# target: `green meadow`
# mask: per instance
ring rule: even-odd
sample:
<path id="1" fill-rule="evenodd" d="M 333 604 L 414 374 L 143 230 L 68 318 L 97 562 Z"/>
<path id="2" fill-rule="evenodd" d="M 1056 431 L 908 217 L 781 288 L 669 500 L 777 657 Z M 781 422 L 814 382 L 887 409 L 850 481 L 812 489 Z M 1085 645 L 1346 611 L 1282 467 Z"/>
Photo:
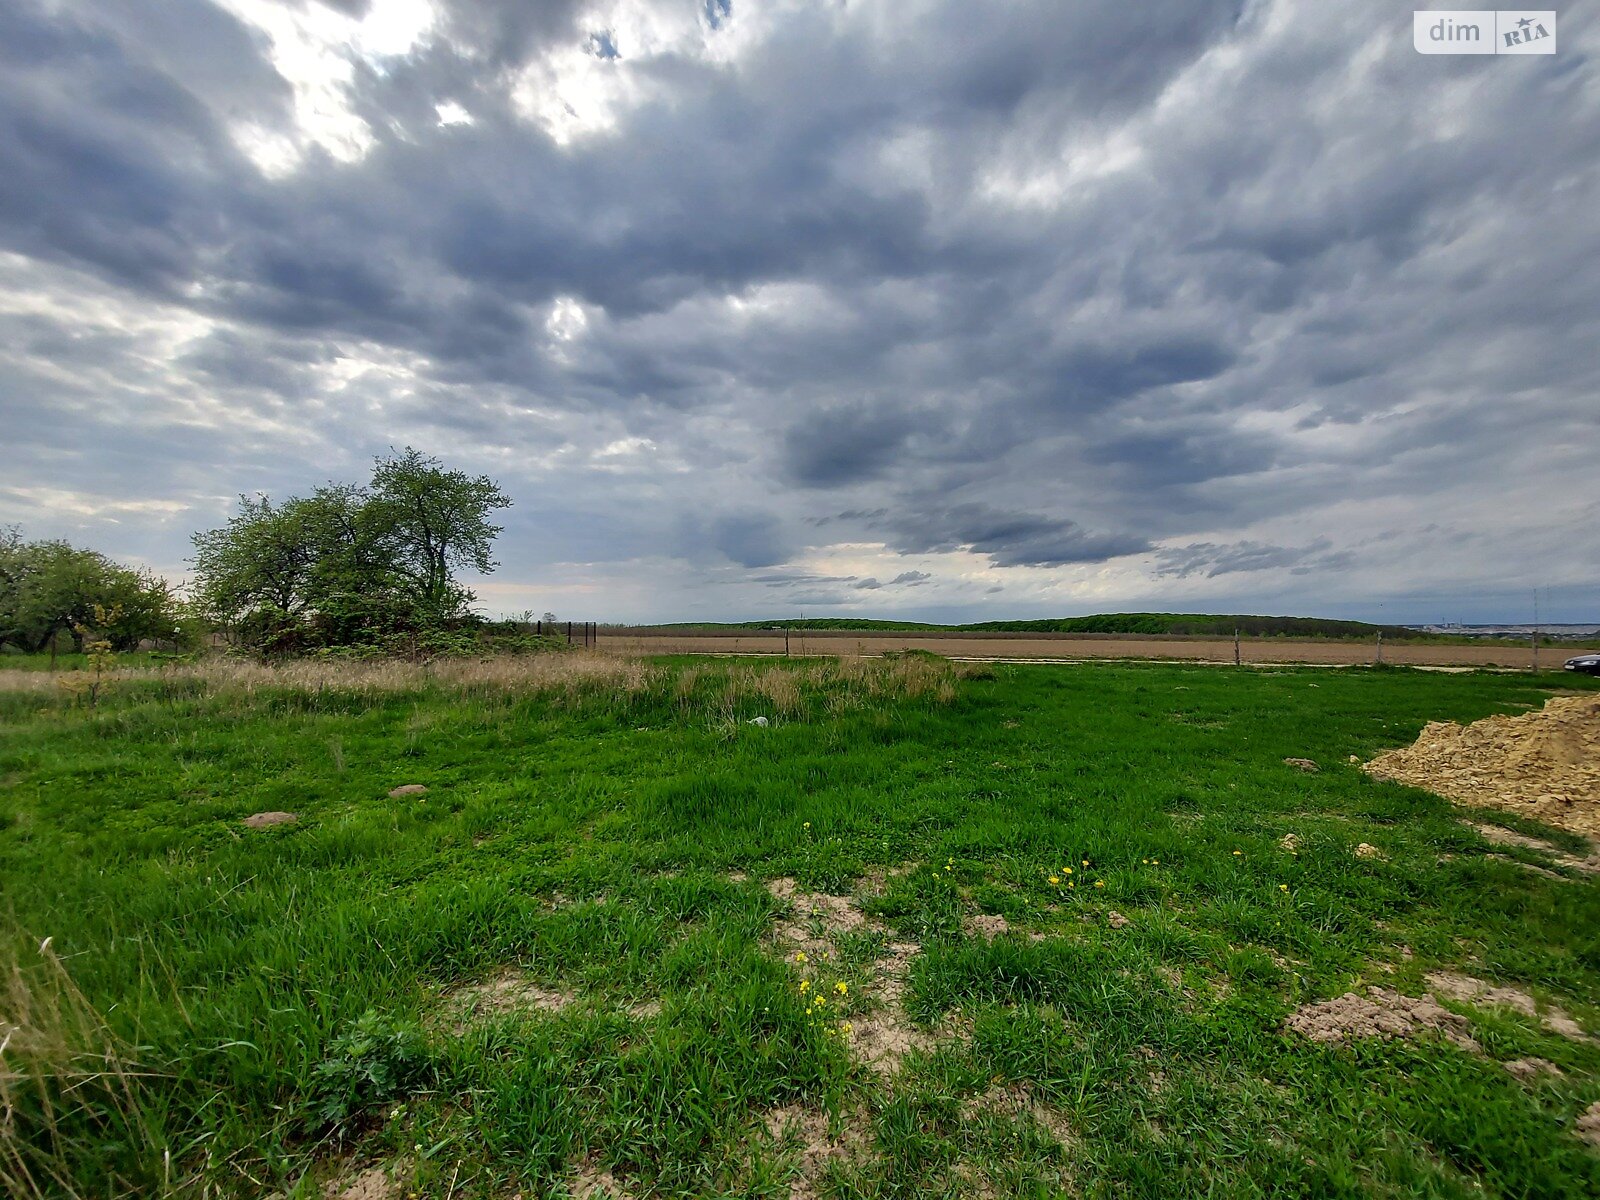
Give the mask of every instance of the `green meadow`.
<path id="1" fill-rule="evenodd" d="M 555 654 L 479 665 L 161 666 L 117 674 L 94 708 L 33 672 L 0 673 L 0 1031 L 0 1189 L 9 1195 L 322 1197 L 379 1168 L 398 1197 L 1485 1196 L 1600 1196 L 1600 1157 L 1573 1129 L 1600 1092 L 1600 1044 L 1540 1019 L 1556 1008 L 1600 1036 L 1600 882 L 1538 849 L 1490 844 L 1463 817 L 1536 836 L 1569 853 L 1587 853 L 1580 838 L 1366 777 L 1354 762 L 1412 740 L 1425 723 L 1524 711 L 1585 680 L 1509 674 L 1120 665 L 966 667 L 919 655 L 864 662 L 627 661 Z M 1540 1010 L 1444 1000 L 1457 1033 L 1313 1042 L 1284 1025 L 1298 1008 L 1372 986 L 1419 998 L 1440 970 L 1520 989 Z M 298 819 L 258 830 L 243 818 L 275 810 Z M 1528 1058 L 1554 1068 L 1521 1078 L 1503 1064 Z"/>

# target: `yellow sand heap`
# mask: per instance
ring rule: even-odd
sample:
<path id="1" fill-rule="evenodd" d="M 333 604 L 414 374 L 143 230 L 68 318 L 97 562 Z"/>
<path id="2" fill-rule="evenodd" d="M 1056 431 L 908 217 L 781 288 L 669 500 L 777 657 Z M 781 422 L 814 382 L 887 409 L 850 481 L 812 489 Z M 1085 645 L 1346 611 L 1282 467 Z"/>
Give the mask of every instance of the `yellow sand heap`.
<path id="1" fill-rule="evenodd" d="M 1373 776 L 1424 788 L 1461 803 L 1498 808 L 1588 835 L 1600 835 L 1600 694 L 1553 697 L 1541 709 L 1518 716 L 1492 716 L 1465 726 L 1447 722 L 1430 722 L 1412 745 L 1383 754 L 1364 767 Z"/>

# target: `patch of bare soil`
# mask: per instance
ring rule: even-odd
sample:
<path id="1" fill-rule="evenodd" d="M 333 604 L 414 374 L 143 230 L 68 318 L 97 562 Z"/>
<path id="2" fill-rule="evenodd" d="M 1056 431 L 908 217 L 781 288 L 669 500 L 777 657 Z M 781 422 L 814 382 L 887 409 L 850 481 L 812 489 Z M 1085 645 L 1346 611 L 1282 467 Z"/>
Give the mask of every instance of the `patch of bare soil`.
<path id="1" fill-rule="evenodd" d="M 874 981 L 863 989 L 863 997 L 874 1005 L 867 1014 L 850 1018 L 849 1038 L 853 1051 L 872 1069 L 885 1075 L 896 1072 L 907 1052 L 932 1048 L 937 1038 L 911 1023 L 902 1003 L 911 963 L 921 948 L 915 943 L 891 942 L 877 961 Z M 794 917 L 779 923 L 776 933 L 785 950 L 785 959 L 797 966 L 796 955 L 803 953 L 810 961 L 823 961 L 834 952 L 834 939 L 841 934 L 882 928 L 862 913 L 857 898 L 804 891 L 789 877 L 770 880 L 767 884 L 770 894 L 793 905 Z"/>
<path id="2" fill-rule="evenodd" d="M 272 827 L 278 825 L 293 824 L 298 821 L 298 814 L 280 811 L 267 811 L 254 814 L 244 818 L 242 823 L 247 827 L 255 829 Z"/>
<path id="3" fill-rule="evenodd" d="M 1502 1064 L 1509 1073 L 1520 1082 L 1529 1083 L 1536 1082 L 1545 1077 L 1559 1078 L 1564 1074 L 1556 1064 L 1542 1058 L 1530 1057 L 1507 1061 Z"/>
<path id="4" fill-rule="evenodd" d="M 866 1156 L 869 1140 L 867 1123 L 858 1113 L 849 1115 L 842 1123 L 837 1134 L 832 1133 L 829 1116 L 825 1111 L 795 1104 L 771 1110 L 763 1118 L 762 1135 L 771 1142 L 775 1151 L 791 1160 L 793 1172 L 789 1185 L 790 1200 L 813 1200 L 822 1195 L 826 1177 L 831 1167 L 860 1161 Z"/>
<path id="5" fill-rule="evenodd" d="M 1437 996 L 1479 1006 L 1505 1006 L 1531 1017 L 1537 1017 L 1547 1030 L 1572 1040 L 1591 1040 L 1580 1024 L 1556 1005 L 1546 1005 L 1542 1011 L 1532 995 L 1518 988 L 1492 984 L 1487 981 L 1454 972 L 1432 972 L 1425 976 L 1428 985 Z"/>
<path id="6" fill-rule="evenodd" d="M 395 787 L 388 792 L 389 798 L 399 798 L 414 795 L 424 795 L 430 790 L 426 785 L 418 784 L 406 784 Z"/>
<path id="7" fill-rule="evenodd" d="M 571 990 L 554 988 L 532 981 L 522 972 L 514 968 L 507 968 L 480 982 L 456 988 L 447 997 L 447 1009 L 456 1022 L 455 1034 L 463 1034 L 471 1024 L 518 1012 L 558 1012 L 577 1000 L 577 993 Z"/>
<path id="8" fill-rule="evenodd" d="M 781 877 L 767 881 L 767 889 L 772 896 L 791 905 L 794 911 L 794 918 L 778 923 L 777 937 L 810 955 L 832 951 L 832 940 L 839 935 L 877 927 L 862 912 L 858 901 L 854 897 L 804 891 L 791 877 Z"/>
<path id="9" fill-rule="evenodd" d="M 1313 760 L 1297 757 L 1288 757 L 1283 760 L 1284 764 L 1295 767 L 1306 773 L 1318 773 L 1320 769 L 1319 765 Z"/>
<path id="10" fill-rule="evenodd" d="M 574 1200 L 632 1200 L 634 1194 L 608 1169 L 593 1160 L 578 1165 L 568 1183 L 568 1189 Z"/>
<path id="11" fill-rule="evenodd" d="M 1369 843 L 1363 842 L 1357 845 L 1353 852 L 1356 858 L 1386 861 L 1388 856 L 1379 848 Z"/>
<path id="12" fill-rule="evenodd" d="M 1430 722 L 1412 745 L 1383 754 L 1365 765 L 1369 774 L 1430 790 L 1460 803 L 1499 808 L 1591 836 L 1600 834 L 1600 694 L 1552 697 L 1541 709 L 1516 716 L 1492 716 L 1465 726 L 1447 722 Z"/>
<path id="13" fill-rule="evenodd" d="M 352 1179 L 331 1181 L 323 1187 L 324 1196 L 329 1200 L 397 1200 L 404 1195 L 404 1187 L 392 1177 L 388 1169 L 382 1166 L 374 1166 L 361 1171 Z"/>
<path id="14" fill-rule="evenodd" d="M 1411 1038 L 1427 1033 L 1437 1033 L 1460 1048 L 1476 1052 L 1480 1047 L 1469 1035 L 1470 1023 L 1463 1017 L 1443 1008 L 1430 995 L 1415 999 L 1381 987 L 1369 987 L 1365 996 L 1352 992 L 1336 998 L 1304 1006 L 1286 1018 L 1285 1027 L 1315 1042 L 1334 1043 L 1361 1038 Z"/>
<path id="15" fill-rule="evenodd" d="M 1499 826 L 1465 822 L 1487 841 L 1493 844 L 1528 849 L 1547 855 L 1561 865 L 1586 874 L 1600 874 L 1600 852 L 1591 851 L 1589 856 L 1582 858 L 1569 854 L 1551 842 L 1519 833 Z M 1542 870 L 1523 863 L 1517 864 L 1536 872 Z M 1546 870 L 1545 875 L 1554 875 Z"/>
<path id="16" fill-rule="evenodd" d="M 1076 1131 L 1066 1115 L 1039 1099 L 1027 1084 L 994 1084 L 981 1095 L 973 1097 L 963 1104 L 961 1112 L 963 1119 L 969 1121 L 986 1116 L 997 1116 L 1009 1120 L 1026 1120 L 1037 1126 L 1053 1140 L 1062 1145 L 1070 1144 Z"/>
<path id="17" fill-rule="evenodd" d="M 1009 932 L 1009 923 L 1003 915 L 989 914 L 975 914 L 962 919 L 963 931 L 969 936 L 975 936 L 990 940 Z"/>
<path id="18" fill-rule="evenodd" d="M 1579 1138 L 1595 1146 L 1600 1147 L 1600 1101 L 1596 1101 L 1587 1108 L 1574 1124 L 1573 1131 Z"/>

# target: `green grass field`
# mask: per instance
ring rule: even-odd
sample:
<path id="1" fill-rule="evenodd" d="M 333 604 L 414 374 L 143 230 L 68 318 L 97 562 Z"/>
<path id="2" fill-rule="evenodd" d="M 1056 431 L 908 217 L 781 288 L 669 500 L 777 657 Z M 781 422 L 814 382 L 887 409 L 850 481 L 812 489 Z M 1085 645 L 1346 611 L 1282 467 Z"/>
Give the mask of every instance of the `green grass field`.
<path id="1" fill-rule="evenodd" d="M 1431 1036 L 1318 1045 L 1283 1028 L 1295 1008 L 1372 984 L 1421 997 L 1426 973 L 1445 969 L 1521 988 L 1600 1034 L 1600 883 L 1531 850 L 1491 846 L 1439 797 L 1370 779 L 1349 762 L 1410 741 L 1425 722 L 1526 710 L 1572 677 L 1121 665 L 955 668 L 922 658 L 844 664 L 594 663 L 575 654 L 550 667 L 190 670 L 118 682 L 93 712 L 41 687 L 0 690 L 0 886 L 7 931 L 0 1037 L 10 1021 L 0 1181 L 18 1194 L 311 1196 L 375 1163 L 399 1179 L 395 1196 L 702 1196 L 1600 1196 L 1600 1157 L 1571 1128 L 1600 1092 L 1600 1043 L 1558 1034 L 1516 1009 L 1450 1003 L 1478 1050 Z M 1485 811 L 1473 813 L 1578 851 L 1580 840 Z M 868 1031 L 900 1039 L 892 1055 L 866 1062 L 859 1039 Z M 267 809 L 298 813 L 297 824 L 248 830 L 241 819 Z M 1502 1064 L 1535 1056 L 1560 1070 L 1523 1082 Z"/>

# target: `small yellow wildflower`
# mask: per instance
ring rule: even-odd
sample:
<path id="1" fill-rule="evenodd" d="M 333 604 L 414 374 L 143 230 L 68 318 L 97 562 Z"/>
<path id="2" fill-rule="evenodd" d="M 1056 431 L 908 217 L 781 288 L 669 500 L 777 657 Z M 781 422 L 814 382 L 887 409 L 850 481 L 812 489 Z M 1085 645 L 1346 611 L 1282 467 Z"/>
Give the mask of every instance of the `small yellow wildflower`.
<path id="1" fill-rule="evenodd" d="M 1288 885 L 1284 884 L 1280 884 L 1280 891 L 1285 892 L 1289 891 Z"/>
<path id="2" fill-rule="evenodd" d="M 811 828 L 811 823 L 808 821 L 803 822 L 803 828 L 807 830 Z"/>
<path id="3" fill-rule="evenodd" d="M 847 1021 L 840 1022 L 840 1027 L 843 1032 L 847 1034 L 853 1031 L 853 1026 L 851 1022 Z"/>
<path id="4" fill-rule="evenodd" d="M 1149 865 L 1150 860 L 1147 858 L 1141 860 L 1143 865 Z"/>
<path id="5" fill-rule="evenodd" d="M 835 985 L 835 989 L 840 995 L 844 995 L 848 993 L 848 984 L 844 981 L 840 981 Z"/>
<path id="6" fill-rule="evenodd" d="M 1067 886 L 1070 890 L 1071 889 L 1075 888 L 1075 881 L 1068 881 Z"/>
<path id="7" fill-rule="evenodd" d="M 1094 887 L 1098 889 L 1100 888 L 1104 888 L 1105 884 L 1103 880 L 1095 880 Z"/>
<path id="8" fill-rule="evenodd" d="M 1086 859 L 1081 860 L 1081 865 L 1086 867 L 1090 865 L 1089 861 L 1090 860 Z"/>
<path id="9" fill-rule="evenodd" d="M 1070 867 L 1064 867 L 1063 872 L 1068 875 L 1070 875 L 1073 873 L 1073 869 Z"/>
<path id="10" fill-rule="evenodd" d="M 1160 860 L 1158 859 L 1152 859 L 1151 861 L 1153 865 L 1159 865 Z"/>
<path id="11" fill-rule="evenodd" d="M 803 963 L 807 961 L 807 957 L 804 951 L 797 951 L 794 956 L 794 962 Z"/>
<path id="12" fill-rule="evenodd" d="M 1238 857 L 1242 857 L 1242 852 L 1238 850 L 1233 850 L 1233 856 Z"/>
<path id="13" fill-rule="evenodd" d="M 799 985 L 800 992 L 804 993 L 810 989 L 810 980 L 802 980 Z"/>
<path id="14" fill-rule="evenodd" d="M 1059 885 L 1060 880 L 1059 876 L 1051 875 L 1047 881 L 1053 886 Z"/>

